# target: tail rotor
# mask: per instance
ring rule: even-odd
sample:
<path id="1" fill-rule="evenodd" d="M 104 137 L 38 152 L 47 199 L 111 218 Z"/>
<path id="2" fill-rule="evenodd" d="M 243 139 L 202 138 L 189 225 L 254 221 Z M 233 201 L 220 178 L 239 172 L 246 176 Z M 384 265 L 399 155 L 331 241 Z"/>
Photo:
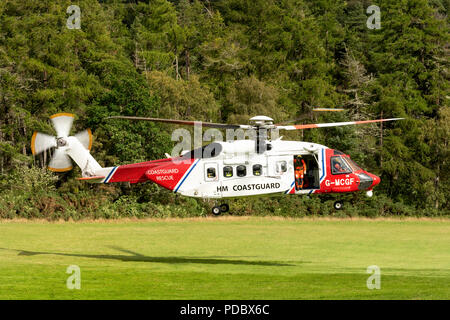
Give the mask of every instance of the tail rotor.
<path id="1" fill-rule="evenodd" d="M 50 149 L 55 148 L 54 152 L 48 166 L 49 170 L 56 172 L 63 172 L 71 170 L 73 168 L 71 159 L 68 154 L 69 148 L 69 141 L 75 138 L 79 141 L 84 148 L 89 152 L 92 146 L 92 134 L 90 129 L 88 129 L 78 133 L 73 137 L 69 137 L 70 132 L 73 124 L 74 115 L 69 113 L 58 113 L 50 117 L 53 126 L 56 132 L 56 136 L 53 136 L 38 132 L 34 132 L 31 143 L 31 148 L 33 155 L 37 155 Z"/>

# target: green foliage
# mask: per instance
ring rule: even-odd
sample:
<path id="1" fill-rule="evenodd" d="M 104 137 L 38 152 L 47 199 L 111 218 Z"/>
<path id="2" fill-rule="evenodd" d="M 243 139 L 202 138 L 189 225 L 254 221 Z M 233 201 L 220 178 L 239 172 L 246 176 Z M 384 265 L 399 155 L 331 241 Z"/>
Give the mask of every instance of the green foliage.
<path id="1" fill-rule="evenodd" d="M 381 0 L 377 4 L 381 9 L 381 30 L 366 28 L 368 1 L 258 0 L 231 0 L 209 1 L 194 0 L 108 1 L 82 0 L 77 2 L 82 12 L 80 30 L 68 30 L 66 26 L 68 1 L 30 1 L 8 0 L 0 3 L 0 217 L 43 217 L 51 219 L 114 218 L 121 216 L 200 216 L 209 213 L 209 202 L 192 199 L 180 199 L 152 184 L 135 185 L 93 186 L 74 181 L 78 171 L 55 176 L 42 171 L 50 154 L 32 157 L 29 143 L 33 131 L 53 133 L 48 116 L 61 111 L 76 113 L 75 131 L 90 127 L 94 130 L 93 154 L 103 166 L 162 158 L 174 143 L 169 138 L 174 126 L 104 119 L 112 115 L 134 115 L 240 123 L 257 114 L 265 114 L 279 121 L 303 117 L 300 122 L 345 121 L 384 117 L 405 117 L 403 122 L 363 126 L 322 129 L 283 133 L 284 138 L 317 142 L 350 154 L 364 168 L 381 176 L 381 182 L 371 200 L 359 195 L 325 195 L 309 199 L 300 197 L 277 197 L 262 201 L 258 199 L 240 199 L 232 204 L 233 211 L 245 215 L 277 215 L 284 216 L 329 215 L 333 216 L 444 215 L 450 212 L 449 150 L 448 63 L 448 1 L 403 0 L 399 1 Z M 312 114 L 311 109 L 318 106 L 347 108 L 346 114 Z M 346 199 L 347 206 L 337 213 L 331 205 L 338 198 Z"/>
<path id="2" fill-rule="evenodd" d="M 164 73 L 156 71 L 146 73 L 146 78 L 150 89 L 150 93 L 159 97 L 161 104 L 157 115 L 162 118 L 185 119 L 194 119 L 192 120 L 202 119 L 202 121 L 210 121 L 217 120 L 217 116 L 220 111 L 220 107 L 210 90 L 200 82 L 197 76 L 193 75 L 188 81 L 184 80 L 176 80 Z"/>

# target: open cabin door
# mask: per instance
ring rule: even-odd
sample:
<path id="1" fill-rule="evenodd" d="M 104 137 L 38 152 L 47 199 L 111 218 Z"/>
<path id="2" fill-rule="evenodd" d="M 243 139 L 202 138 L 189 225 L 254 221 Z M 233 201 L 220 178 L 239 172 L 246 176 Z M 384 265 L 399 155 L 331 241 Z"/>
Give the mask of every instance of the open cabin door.
<path id="1" fill-rule="evenodd" d="M 318 156 L 315 152 L 311 154 L 301 155 L 294 155 L 294 169 L 295 189 L 296 191 L 303 190 L 311 190 L 320 189 L 320 172 L 319 167 Z"/>

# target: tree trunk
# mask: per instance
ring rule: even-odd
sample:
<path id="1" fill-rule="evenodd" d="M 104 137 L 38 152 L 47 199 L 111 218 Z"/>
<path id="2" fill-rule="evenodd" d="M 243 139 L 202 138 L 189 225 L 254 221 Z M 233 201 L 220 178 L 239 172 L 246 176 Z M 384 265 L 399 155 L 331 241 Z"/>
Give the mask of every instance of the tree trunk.
<path id="1" fill-rule="evenodd" d="M 190 72 L 190 59 L 189 50 L 186 50 L 186 80 L 189 80 Z"/>
<path id="2" fill-rule="evenodd" d="M 135 40 L 135 51 L 134 55 L 135 69 L 138 70 L 138 64 L 139 66 L 138 58 L 139 60 L 138 55 L 137 44 Z"/>
<path id="3" fill-rule="evenodd" d="M 382 167 L 383 163 L 383 122 L 380 122 L 380 167 Z M 381 111 L 381 113 L 380 118 L 383 119 L 383 111 Z"/>
<path id="4" fill-rule="evenodd" d="M 176 76 L 176 80 L 179 80 L 180 79 L 179 70 L 178 57 L 176 54 L 175 58 L 175 62 Z"/>
<path id="5" fill-rule="evenodd" d="M 435 209 L 438 209 L 439 207 L 439 201 L 438 194 L 439 182 L 440 170 L 440 166 L 438 163 L 437 168 L 437 175 L 435 179 L 435 193 L 436 197 L 435 204 Z"/>
<path id="6" fill-rule="evenodd" d="M 27 130 L 24 119 L 22 117 L 22 125 L 23 129 L 24 137 L 27 137 Z M 26 145 L 24 143 L 23 150 L 23 154 L 26 155 L 27 155 Z"/>

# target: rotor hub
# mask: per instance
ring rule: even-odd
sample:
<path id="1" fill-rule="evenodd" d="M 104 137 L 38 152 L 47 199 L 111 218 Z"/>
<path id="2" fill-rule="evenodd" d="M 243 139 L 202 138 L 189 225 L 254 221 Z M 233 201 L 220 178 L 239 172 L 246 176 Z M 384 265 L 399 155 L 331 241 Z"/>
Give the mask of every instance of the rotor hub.
<path id="1" fill-rule="evenodd" d="M 250 123 L 251 121 L 255 127 L 264 127 L 273 125 L 273 121 L 275 121 L 271 118 L 266 116 L 256 116 L 249 119 Z"/>
<path id="2" fill-rule="evenodd" d="M 62 138 L 57 138 L 57 145 L 58 149 L 60 147 L 65 147 L 67 145 L 67 141 L 66 139 L 61 137 Z"/>

